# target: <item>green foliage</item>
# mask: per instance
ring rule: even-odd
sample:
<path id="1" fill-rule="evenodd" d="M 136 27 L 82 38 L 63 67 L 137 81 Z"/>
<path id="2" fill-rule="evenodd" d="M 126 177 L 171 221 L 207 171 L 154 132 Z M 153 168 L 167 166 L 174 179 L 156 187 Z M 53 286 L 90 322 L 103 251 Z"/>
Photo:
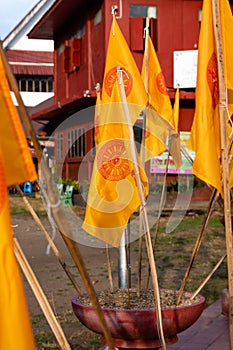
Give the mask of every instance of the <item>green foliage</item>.
<path id="1" fill-rule="evenodd" d="M 197 189 L 204 187 L 206 185 L 204 181 L 203 183 L 203 181 L 199 179 L 195 176 L 194 179 L 194 188 Z"/>
<path id="2" fill-rule="evenodd" d="M 45 319 L 44 315 L 42 314 L 37 314 L 39 315 L 34 315 L 32 319 L 32 324 L 37 324 L 41 322 L 41 321 Z"/>
<path id="3" fill-rule="evenodd" d="M 74 186 L 74 190 L 81 192 L 80 191 L 79 184 L 78 180 L 66 179 L 62 179 L 62 181 L 63 185 L 68 186 L 66 185 L 73 186 Z"/>
<path id="4" fill-rule="evenodd" d="M 74 180 L 67 178 L 69 179 L 57 179 L 56 183 L 57 181 L 57 183 L 61 183 L 65 186 L 74 186 L 74 190 L 78 192 L 79 194 L 80 192 L 80 188 L 78 180 Z"/>
<path id="5" fill-rule="evenodd" d="M 188 190 L 186 180 L 181 180 L 180 178 L 178 182 L 178 180 L 173 180 L 169 182 L 166 183 L 166 191 L 169 193 L 178 192 L 178 190 L 181 192 L 185 192 Z M 150 194 L 159 193 L 163 192 L 162 191 L 163 186 L 163 182 L 159 181 L 154 184 L 155 185 L 150 185 Z M 195 176 L 194 177 L 193 189 L 197 189 L 201 188 L 205 186 L 205 182 L 202 181 Z"/>

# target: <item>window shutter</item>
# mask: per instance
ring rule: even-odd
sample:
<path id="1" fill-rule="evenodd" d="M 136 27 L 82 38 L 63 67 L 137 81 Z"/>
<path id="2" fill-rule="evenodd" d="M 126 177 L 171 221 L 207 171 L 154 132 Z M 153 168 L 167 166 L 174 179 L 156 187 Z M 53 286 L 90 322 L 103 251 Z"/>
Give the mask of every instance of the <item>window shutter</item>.
<path id="1" fill-rule="evenodd" d="M 144 29 L 146 25 L 146 18 L 140 17 L 131 17 L 130 20 L 130 47 L 132 51 L 139 52 L 143 52 L 144 50 Z M 158 47 L 158 32 L 157 19 L 153 18 L 150 18 L 150 35 L 156 51 L 157 51 Z"/>
<path id="2" fill-rule="evenodd" d="M 72 41 L 72 60 L 73 66 L 78 67 L 80 67 L 81 63 L 81 39 L 77 38 L 73 38 Z"/>
<path id="3" fill-rule="evenodd" d="M 64 52 L 64 70 L 67 74 L 68 73 L 72 71 L 71 58 L 71 47 L 69 45 L 65 45 Z"/>
<path id="4" fill-rule="evenodd" d="M 132 51 L 139 51 L 139 52 L 144 50 L 144 40 L 143 36 L 144 28 L 144 18 L 142 17 L 131 17 L 130 20 L 130 47 Z"/>
<path id="5" fill-rule="evenodd" d="M 150 35 L 156 52 L 158 49 L 158 26 L 157 19 L 153 18 L 150 18 Z"/>

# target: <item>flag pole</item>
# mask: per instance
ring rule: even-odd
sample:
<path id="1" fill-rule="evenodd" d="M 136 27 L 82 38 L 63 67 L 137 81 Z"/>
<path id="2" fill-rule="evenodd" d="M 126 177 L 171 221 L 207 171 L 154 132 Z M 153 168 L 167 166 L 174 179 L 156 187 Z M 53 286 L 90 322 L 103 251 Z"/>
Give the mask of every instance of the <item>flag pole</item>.
<path id="1" fill-rule="evenodd" d="M 199 294 L 206 284 L 210 279 L 217 269 L 218 269 L 225 259 L 227 255 L 225 253 L 225 255 L 221 257 L 221 258 L 217 263 L 212 270 L 208 275 L 203 282 L 197 289 L 194 293 L 191 298 L 191 300 L 195 299 L 195 297 Z"/>
<path id="2" fill-rule="evenodd" d="M 18 240 L 14 236 L 14 252 L 21 268 L 27 280 L 30 285 L 39 304 L 58 342 L 62 350 L 72 350 L 68 342 L 58 321 L 55 316 L 51 307 L 38 281 L 29 264 L 19 244 Z"/>
<path id="3" fill-rule="evenodd" d="M 126 250 L 126 240 L 127 232 L 129 229 L 129 222 L 121 238 L 118 250 L 118 287 L 121 288 L 130 288 L 129 284 L 128 286 L 127 266 L 128 266 Z"/>
<path id="4" fill-rule="evenodd" d="M 141 217 L 142 219 L 141 212 L 141 208 L 140 210 L 140 232 L 139 245 L 138 272 L 137 294 L 139 297 L 141 289 L 141 285 L 142 257 L 142 242 L 143 244 L 142 236 L 141 231 L 142 233 L 142 226 Z M 146 21 L 146 26 L 144 30 L 145 44 L 145 54 L 146 60 L 145 69 L 144 86 L 147 93 L 148 95 L 148 42 L 147 37 L 149 34 L 149 19 L 147 16 Z M 143 111 L 143 119 L 142 140 L 141 145 L 142 165 L 144 169 L 145 167 L 145 142 L 146 122 L 146 112 L 148 107 L 146 106 Z"/>
<path id="5" fill-rule="evenodd" d="M 213 23 L 217 57 L 218 74 L 219 94 L 219 112 L 220 124 L 221 146 L 222 173 L 224 201 L 225 232 L 226 240 L 227 261 L 228 269 L 228 279 L 229 301 L 229 341 L 230 349 L 233 350 L 233 260 L 232 237 L 231 208 L 229 177 L 228 148 L 226 124 L 226 116 L 227 96 L 227 92 L 225 84 L 224 67 L 224 62 L 222 42 L 221 38 L 222 36 L 221 30 L 220 9 L 220 4 L 219 0 L 212 0 Z"/>
<path id="6" fill-rule="evenodd" d="M 130 148 L 132 160 L 134 168 L 134 173 L 139 194 L 141 211 L 145 232 L 146 241 L 148 257 L 151 268 L 152 280 L 154 289 L 156 314 L 158 333 L 161 346 L 161 350 L 166 350 L 166 345 L 163 332 L 162 319 L 160 300 L 160 296 L 158 282 L 157 274 L 154 257 L 153 249 L 151 239 L 149 226 L 146 208 L 146 204 L 144 195 L 140 176 L 138 163 L 135 146 L 134 139 L 133 129 L 128 107 L 125 91 L 123 78 L 122 71 L 121 67 L 117 67 L 117 76 L 123 105 L 127 123 L 130 137 Z"/>
<path id="7" fill-rule="evenodd" d="M 31 138 L 37 156 L 41 166 L 41 173 L 43 174 L 48 190 L 48 196 L 51 207 L 52 213 L 58 226 L 61 235 L 71 255 L 75 264 L 78 269 L 91 301 L 93 306 L 94 306 L 102 328 L 105 338 L 110 350 L 114 350 L 113 340 L 110 332 L 108 328 L 103 314 L 94 288 L 86 268 L 80 251 L 76 242 L 71 238 L 72 236 L 68 229 L 69 225 L 66 222 L 66 218 L 61 203 L 56 184 L 53 180 L 47 165 L 42 155 L 42 150 L 35 133 L 28 113 L 23 103 L 21 96 L 19 92 L 17 83 L 6 58 L 1 43 L 0 48 L 0 55 L 1 55 L 7 77 L 11 88 L 14 93 L 19 106 L 20 113 L 26 128 Z"/>
<path id="8" fill-rule="evenodd" d="M 149 95 L 148 88 L 148 80 L 149 62 L 148 47 L 149 31 L 150 23 L 150 19 L 148 16 L 146 19 L 146 26 L 144 31 L 145 39 L 145 64 L 144 85 L 147 94 Z M 168 160 L 164 177 L 163 186 L 159 205 L 158 216 L 156 223 L 155 236 L 154 234 L 153 241 L 154 239 L 153 246 L 153 253 L 155 248 L 160 221 L 162 210 L 162 208 L 165 196 L 165 191 L 167 175 L 169 163 L 169 148 L 168 150 Z M 148 108 L 152 108 L 150 106 L 146 106 L 146 107 L 143 111 L 143 131 L 142 136 L 143 134 L 142 141 L 142 164 L 145 169 L 145 142 L 146 124 L 146 120 Z M 148 288 L 150 280 L 151 271 L 150 270 L 150 265 L 148 268 L 148 273 L 146 285 L 146 288 Z M 141 245 L 142 243 L 140 240 L 139 244 Z M 141 251 L 141 247 L 139 247 L 139 251 Z M 141 278 L 140 275 L 139 278 Z M 141 272 L 141 267 L 140 270 Z"/>
<path id="9" fill-rule="evenodd" d="M 75 280 L 67 265 L 63 259 L 58 249 L 54 243 L 52 239 L 33 208 L 24 194 L 21 189 L 19 185 L 16 185 L 17 190 L 20 194 L 26 206 L 30 212 L 34 220 L 38 226 L 41 230 L 45 237 L 54 254 L 57 258 L 67 275 L 77 292 L 80 296 L 83 296 L 83 293 L 78 285 Z"/>
<path id="10" fill-rule="evenodd" d="M 217 190 L 213 190 L 207 211 L 207 212 L 203 221 L 201 229 L 197 237 L 194 249 L 193 250 L 190 260 L 180 287 L 177 299 L 177 305 L 179 305 L 190 273 L 192 267 L 197 254 L 201 244 L 205 230 L 209 222 L 215 204 L 218 198 L 219 194 Z"/>

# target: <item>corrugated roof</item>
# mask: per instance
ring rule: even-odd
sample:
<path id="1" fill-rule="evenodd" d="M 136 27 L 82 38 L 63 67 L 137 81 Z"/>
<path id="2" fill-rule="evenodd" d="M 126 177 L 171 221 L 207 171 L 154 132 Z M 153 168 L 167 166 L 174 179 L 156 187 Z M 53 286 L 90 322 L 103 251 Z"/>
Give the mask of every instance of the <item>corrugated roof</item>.
<path id="1" fill-rule="evenodd" d="M 11 50 L 7 50 L 6 53 L 7 58 L 9 62 L 24 62 L 43 63 L 53 63 L 54 52 L 42 51 L 33 51 Z"/>
<path id="2" fill-rule="evenodd" d="M 54 68 L 53 66 L 49 66 L 43 65 L 44 66 L 34 65 L 23 65 L 11 64 L 11 67 L 14 74 L 33 75 L 51 75 L 51 77 L 54 73 Z"/>

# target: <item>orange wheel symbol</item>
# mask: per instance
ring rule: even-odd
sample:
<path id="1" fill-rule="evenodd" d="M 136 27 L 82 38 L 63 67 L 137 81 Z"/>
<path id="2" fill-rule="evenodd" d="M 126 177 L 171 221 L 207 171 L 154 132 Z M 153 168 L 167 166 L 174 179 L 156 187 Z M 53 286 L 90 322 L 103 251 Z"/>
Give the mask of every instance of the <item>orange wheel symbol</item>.
<path id="1" fill-rule="evenodd" d="M 207 70 L 207 79 L 211 94 L 213 107 L 215 109 L 216 105 L 217 107 L 219 91 L 218 86 L 218 82 L 217 63 L 217 59 L 215 53 L 213 53 L 208 63 Z"/>
<path id="2" fill-rule="evenodd" d="M 148 129 L 146 129 L 145 135 L 145 139 L 149 138 L 151 134 L 150 130 Z"/>
<path id="3" fill-rule="evenodd" d="M 162 72 L 160 72 L 157 76 L 156 78 L 158 90 L 163 94 L 166 95 L 168 95 L 167 88 L 166 90 L 166 85 L 164 76 Z"/>
<path id="4" fill-rule="evenodd" d="M 2 210 L 5 202 L 6 202 L 6 197 L 5 182 L 5 178 L 4 174 L 2 161 L 0 159 L 0 214 Z"/>
<path id="5" fill-rule="evenodd" d="M 100 150 L 97 157 L 97 162 L 98 170 L 103 177 L 108 180 L 113 181 L 119 181 L 127 177 L 130 173 L 130 167 L 128 162 L 127 157 L 125 146 L 123 140 L 111 140 L 106 143 Z"/>
<path id="6" fill-rule="evenodd" d="M 112 90 L 116 80 L 117 80 L 117 67 L 114 67 L 107 72 L 104 79 L 104 88 L 106 92 L 109 97 L 111 96 Z M 124 68 L 122 68 L 122 72 L 123 76 L 125 91 L 127 97 L 130 93 L 132 88 L 133 82 L 131 74 Z"/>

